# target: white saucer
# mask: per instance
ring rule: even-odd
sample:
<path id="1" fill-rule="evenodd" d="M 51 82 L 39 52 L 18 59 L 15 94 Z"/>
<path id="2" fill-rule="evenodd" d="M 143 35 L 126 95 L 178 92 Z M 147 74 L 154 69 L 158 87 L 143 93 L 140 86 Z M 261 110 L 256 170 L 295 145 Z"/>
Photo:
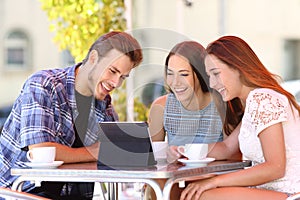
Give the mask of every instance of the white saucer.
<path id="1" fill-rule="evenodd" d="M 194 160 L 182 159 L 178 159 L 178 161 L 185 164 L 185 165 L 192 166 L 205 166 L 209 163 L 215 160 L 215 158 L 212 158 L 208 157 L 200 160 Z"/>
<path id="2" fill-rule="evenodd" d="M 51 163 L 38 163 L 28 162 L 24 163 L 29 167 L 36 168 L 56 168 L 64 163 L 63 161 L 55 161 Z"/>

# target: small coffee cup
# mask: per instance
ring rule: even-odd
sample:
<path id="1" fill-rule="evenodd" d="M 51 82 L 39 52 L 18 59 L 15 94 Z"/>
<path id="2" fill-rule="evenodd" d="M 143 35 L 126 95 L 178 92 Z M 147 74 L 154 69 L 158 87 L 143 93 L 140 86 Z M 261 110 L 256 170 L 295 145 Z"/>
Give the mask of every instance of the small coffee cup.
<path id="1" fill-rule="evenodd" d="M 152 142 L 152 144 L 154 155 L 156 161 L 160 161 L 165 160 L 166 162 L 167 155 L 168 143 L 165 141 L 154 141 L 156 142 Z"/>
<path id="2" fill-rule="evenodd" d="M 200 160 L 206 158 L 206 157 L 208 153 L 208 144 L 192 143 L 194 144 L 187 144 L 183 146 L 178 146 L 178 152 L 182 155 L 186 157 L 190 160 Z"/>
<path id="3" fill-rule="evenodd" d="M 50 163 L 54 162 L 55 159 L 56 149 L 55 147 L 37 147 L 30 149 L 27 153 L 27 159 L 32 162 L 35 163 Z"/>

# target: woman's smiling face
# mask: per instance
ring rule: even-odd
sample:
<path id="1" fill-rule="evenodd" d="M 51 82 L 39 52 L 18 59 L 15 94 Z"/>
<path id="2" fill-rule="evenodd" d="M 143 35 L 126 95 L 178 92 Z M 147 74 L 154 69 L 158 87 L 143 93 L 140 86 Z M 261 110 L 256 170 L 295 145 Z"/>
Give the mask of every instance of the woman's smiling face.
<path id="1" fill-rule="evenodd" d="M 215 56 L 211 54 L 207 56 L 206 55 L 205 62 L 206 71 L 209 77 L 209 83 L 210 87 L 214 89 L 220 93 L 222 95 L 223 101 L 228 101 L 236 97 L 240 97 L 242 90 L 243 85 L 240 80 L 240 75 L 238 71 L 231 68 L 226 64 L 224 63 Z"/>
<path id="2" fill-rule="evenodd" d="M 190 102 L 192 97 L 194 97 L 194 93 L 201 89 L 200 88 L 199 83 L 194 83 L 197 79 L 195 74 L 191 66 L 188 61 L 188 60 L 181 56 L 175 54 L 171 56 L 168 62 L 167 72 L 166 77 L 166 81 L 168 85 L 171 89 L 172 91 L 175 95 L 177 99 L 183 103 L 184 101 Z"/>

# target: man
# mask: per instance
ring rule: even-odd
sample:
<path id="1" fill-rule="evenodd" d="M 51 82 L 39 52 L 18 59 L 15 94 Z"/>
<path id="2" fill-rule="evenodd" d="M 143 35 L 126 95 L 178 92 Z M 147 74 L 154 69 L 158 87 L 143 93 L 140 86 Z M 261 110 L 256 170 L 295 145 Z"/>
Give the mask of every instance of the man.
<path id="1" fill-rule="evenodd" d="M 43 70 L 32 75 L 25 83 L 20 94 L 14 104 L 12 111 L 4 125 L 0 140 L 0 187 L 10 187 L 16 178 L 10 175 L 10 169 L 13 167 L 24 167 L 27 161 L 26 154 L 27 150 L 35 147 L 46 146 L 56 146 L 56 160 L 66 163 L 87 162 L 97 160 L 99 146 L 98 137 L 99 128 L 98 123 L 104 121 L 113 121 L 118 119 L 111 104 L 110 92 L 121 85 L 132 69 L 141 63 L 142 59 L 142 51 L 138 42 L 130 35 L 124 32 L 111 32 L 102 36 L 91 46 L 87 55 L 83 62 L 63 69 Z M 36 188 L 29 182 L 23 185 L 23 190 L 52 198 L 58 198 L 61 194 L 62 183 L 42 183 L 42 187 Z M 64 187 L 64 193 L 83 196 L 81 199 L 85 198 L 90 199 L 93 188 L 90 184 L 71 184 Z M 88 195 L 82 193 L 89 193 Z"/>

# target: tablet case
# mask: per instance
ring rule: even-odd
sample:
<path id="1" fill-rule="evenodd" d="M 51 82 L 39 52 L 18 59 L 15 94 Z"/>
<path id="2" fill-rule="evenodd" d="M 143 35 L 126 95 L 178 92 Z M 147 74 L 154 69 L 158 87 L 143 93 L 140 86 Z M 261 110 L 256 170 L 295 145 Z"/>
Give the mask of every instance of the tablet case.
<path id="1" fill-rule="evenodd" d="M 99 124 L 101 129 L 100 136 L 100 145 L 98 157 L 98 166 L 119 167 L 117 166 L 132 167 L 145 167 L 152 166 L 156 164 L 154 157 L 150 136 L 148 130 L 148 126 L 146 122 L 103 122 Z"/>

